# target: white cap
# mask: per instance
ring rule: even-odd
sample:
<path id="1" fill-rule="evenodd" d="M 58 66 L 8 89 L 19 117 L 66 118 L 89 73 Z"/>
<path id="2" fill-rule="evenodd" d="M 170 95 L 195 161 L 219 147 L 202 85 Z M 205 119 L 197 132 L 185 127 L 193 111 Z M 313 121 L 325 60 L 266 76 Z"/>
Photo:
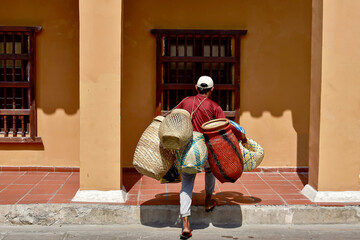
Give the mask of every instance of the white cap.
<path id="1" fill-rule="evenodd" d="M 208 76 L 202 76 L 198 79 L 197 83 L 197 87 L 199 88 L 204 89 L 212 88 L 214 85 L 212 78 Z"/>

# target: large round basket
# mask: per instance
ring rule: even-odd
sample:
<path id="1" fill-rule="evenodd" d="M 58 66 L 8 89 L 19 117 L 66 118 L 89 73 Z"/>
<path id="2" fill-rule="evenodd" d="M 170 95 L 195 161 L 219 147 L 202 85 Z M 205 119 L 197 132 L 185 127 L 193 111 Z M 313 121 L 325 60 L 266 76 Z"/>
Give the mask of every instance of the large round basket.
<path id="1" fill-rule="evenodd" d="M 176 151 L 176 157 L 179 164 L 179 167 L 181 171 L 186 173 L 193 174 L 201 172 L 208 158 L 208 152 L 204 136 L 202 133 L 197 132 L 193 132 L 193 137 L 188 145 L 187 145 L 181 149 Z"/>
<path id="2" fill-rule="evenodd" d="M 232 133 L 228 119 L 216 119 L 203 124 L 202 128 L 204 129 L 205 140 L 208 148 L 209 153 L 208 160 L 210 167 L 215 177 L 221 182 L 234 182 L 241 176 L 243 169 L 243 160 L 238 141 L 234 134 Z"/>
<path id="3" fill-rule="evenodd" d="M 193 131 L 192 126 L 190 115 L 188 111 L 181 109 L 175 109 L 168 115 L 165 118 L 162 122 L 159 129 L 159 136 L 161 144 L 164 148 L 171 150 L 178 150 L 188 144 L 192 138 Z"/>
<path id="4" fill-rule="evenodd" d="M 239 142 L 239 144 L 243 157 L 244 162 L 243 165 L 243 171 L 251 171 L 260 165 L 264 157 L 264 151 L 262 147 L 256 142 L 253 140 L 248 138 L 246 143 L 243 143 Z"/>
<path id="5" fill-rule="evenodd" d="M 160 144 L 160 140 L 158 134 L 159 129 L 160 125 L 164 118 L 161 116 L 157 116 L 153 121 L 146 129 L 142 135 L 136 147 L 133 159 L 133 164 L 136 170 L 144 175 L 160 180 L 167 172 L 170 168 L 176 159 L 175 155 L 175 151 L 170 151 L 163 148 Z"/>

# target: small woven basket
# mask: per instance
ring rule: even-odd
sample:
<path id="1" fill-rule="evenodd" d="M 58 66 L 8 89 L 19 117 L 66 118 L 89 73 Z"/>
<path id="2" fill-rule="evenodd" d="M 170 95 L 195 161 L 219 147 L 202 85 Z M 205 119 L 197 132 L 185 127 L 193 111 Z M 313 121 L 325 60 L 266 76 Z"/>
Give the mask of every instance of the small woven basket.
<path id="1" fill-rule="evenodd" d="M 182 172 L 185 172 L 189 174 L 193 174 L 201 172 L 207 160 L 208 156 L 208 150 L 205 141 L 204 135 L 201 133 L 197 132 L 193 132 L 193 138 L 189 143 L 189 144 L 184 147 L 176 152 L 176 157 L 179 164 L 179 167 Z"/>
<path id="2" fill-rule="evenodd" d="M 248 138 L 246 143 L 243 143 L 239 142 L 240 149 L 243 156 L 243 171 L 251 171 L 260 165 L 264 157 L 264 151 L 262 147 L 256 142 L 252 139 Z"/>
<path id="3" fill-rule="evenodd" d="M 153 178 L 159 180 L 166 174 L 173 164 L 176 158 L 175 155 L 175 151 L 170 151 L 163 148 L 160 144 L 160 140 L 158 134 L 159 129 L 160 125 L 164 118 L 161 116 L 157 116 L 153 121 L 146 129 L 142 135 L 136 147 L 133 159 L 133 164 L 137 171 L 142 174 Z"/>
<path id="4" fill-rule="evenodd" d="M 159 136 L 161 144 L 164 148 L 171 150 L 178 150 L 188 144 L 192 138 L 193 130 L 190 115 L 186 110 L 180 109 L 175 109 L 168 115 L 165 118 L 162 122 L 159 129 Z"/>

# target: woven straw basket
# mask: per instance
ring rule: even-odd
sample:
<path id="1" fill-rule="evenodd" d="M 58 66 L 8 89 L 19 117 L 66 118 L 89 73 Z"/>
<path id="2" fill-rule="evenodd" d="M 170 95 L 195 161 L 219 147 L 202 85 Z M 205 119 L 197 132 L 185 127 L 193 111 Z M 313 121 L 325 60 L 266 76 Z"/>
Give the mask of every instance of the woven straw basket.
<path id="1" fill-rule="evenodd" d="M 232 131 L 228 119 L 216 119 L 205 123 L 201 126 L 204 130 L 204 134 L 206 143 L 209 153 L 208 160 L 211 170 L 214 175 L 221 183 L 228 182 L 234 182 L 241 176 L 243 167 L 243 157 L 240 148 L 239 143 Z"/>
<path id="2" fill-rule="evenodd" d="M 202 133 L 197 132 L 193 132 L 193 137 L 190 141 L 188 145 L 177 151 L 176 152 L 176 157 L 178 161 L 180 170 L 187 173 L 192 174 L 198 173 L 201 172 L 207 160 L 208 156 L 208 152 L 204 136 Z"/>
<path id="3" fill-rule="evenodd" d="M 170 151 L 163 148 L 160 144 L 160 140 L 158 136 L 159 127 L 164 118 L 161 116 L 157 116 L 153 121 L 147 128 L 142 135 L 136 147 L 133 160 L 133 164 L 137 171 L 145 175 L 159 180 L 165 175 L 172 165 L 176 159 L 174 151 Z"/>
<path id="4" fill-rule="evenodd" d="M 193 131 L 192 126 L 190 115 L 186 110 L 180 109 L 174 109 L 170 114 L 165 117 L 160 126 L 159 132 L 159 136 L 161 144 L 164 148 L 171 150 L 178 150 L 188 144 L 192 138 Z"/>
<path id="5" fill-rule="evenodd" d="M 262 147 L 257 143 L 253 140 L 248 138 L 246 143 L 243 143 L 239 142 L 240 147 L 243 157 L 243 162 L 244 160 L 243 167 L 243 171 L 250 171 L 254 169 L 259 166 L 262 161 L 264 157 L 264 151 Z"/>

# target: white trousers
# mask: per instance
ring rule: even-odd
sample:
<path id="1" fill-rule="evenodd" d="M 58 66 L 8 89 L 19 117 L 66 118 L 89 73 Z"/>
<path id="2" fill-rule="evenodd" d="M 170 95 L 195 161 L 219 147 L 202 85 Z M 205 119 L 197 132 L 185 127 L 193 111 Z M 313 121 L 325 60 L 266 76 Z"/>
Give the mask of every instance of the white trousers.
<path id="1" fill-rule="evenodd" d="M 182 188 L 180 192 L 180 213 L 182 217 L 190 216 L 191 214 L 192 195 L 196 174 L 189 174 L 182 172 Z M 212 194 L 214 190 L 215 182 L 215 178 L 210 168 L 205 168 L 205 188 L 206 194 Z"/>

